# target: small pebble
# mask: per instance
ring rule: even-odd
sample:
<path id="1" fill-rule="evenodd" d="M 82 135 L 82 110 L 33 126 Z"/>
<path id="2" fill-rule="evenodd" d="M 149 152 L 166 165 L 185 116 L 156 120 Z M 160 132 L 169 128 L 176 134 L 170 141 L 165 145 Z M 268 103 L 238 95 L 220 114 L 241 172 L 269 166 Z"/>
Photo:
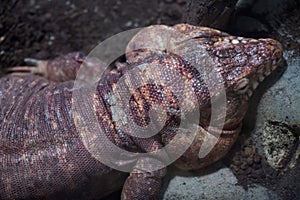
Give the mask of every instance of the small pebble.
<path id="1" fill-rule="evenodd" d="M 173 3 L 175 1 L 173 0 L 164 0 L 165 3 Z"/>
<path id="2" fill-rule="evenodd" d="M 247 164 L 251 166 L 253 163 L 253 159 L 254 158 L 250 157 L 248 158 L 247 159 Z"/>
<path id="3" fill-rule="evenodd" d="M 244 156 L 247 157 L 251 155 L 252 153 L 252 148 L 248 147 L 247 146 L 244 150 Z"/>
<path id="4" fill-rule="evenodd" d="M 125 26 L 127 27 L 131 27 L 133 24 L 133 22 L 131 21 L 127 21 L 129 22 L 126 22 Z"/>
<path id="5" fill-rule="evenodd" d="M 230 164 L 230 168 L 234 170 L 235 172 L 239 171 L 239 170 L 238 166 L 232 164 L 231 166 Z"/>
<path id="6" fill-rule="evenodd" d="M 247 163 L 243 162 L 245 163 L 241 163 L 243 164 L 240 166 L 241 169 L 246 170 L 248 167 Z"/>
<path id="7" fill-rule="evenodd" d="M 183 4 L 186 3 L 186 0 L 177 0 L 176 2 L 179 4 Z"/>
<path id="8" fill-rule="evenodd" d="M 246 168 L 245 173 L 246 174 L 248 175 L 251 174 L 252 171 L 251 168 L 247 167 L 249 168 Z"/>
<path id="9" fill-rule="evenodd" d="M 255 155 L 254 158 L 254 162 L 256 163 L 260 163 L 261 161 L 261 157 L 259 155 Z"/>
<path id="10" fill-rule="evenodd" d="M 239 158 L 237 157 L 236 156 L 233 160 L 233 164 L 236 166 L 242 165 L 241 164 L 241 162 Z"/>
<path id="11" fill-rule="evenodd" d="M 261 168 L 261 165 L 257 164 L 254 163 L 252 166 L 253 169 L 257 169 L 256 170 Z"/>

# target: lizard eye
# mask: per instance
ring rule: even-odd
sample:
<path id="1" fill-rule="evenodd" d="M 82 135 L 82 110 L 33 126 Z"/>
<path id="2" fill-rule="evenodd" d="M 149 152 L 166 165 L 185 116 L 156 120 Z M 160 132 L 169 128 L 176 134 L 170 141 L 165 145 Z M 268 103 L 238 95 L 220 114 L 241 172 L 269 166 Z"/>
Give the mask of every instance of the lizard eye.
<path id="1" fill-rule="evenodd" d="M 240 80 L 239 80 L 234 88 L 234 91 L 236 91 L 241 94 L 247 93 L 245 92 L 248 90 L 249 86 L 249 80 L 248 78 L 244 78 Z"/>

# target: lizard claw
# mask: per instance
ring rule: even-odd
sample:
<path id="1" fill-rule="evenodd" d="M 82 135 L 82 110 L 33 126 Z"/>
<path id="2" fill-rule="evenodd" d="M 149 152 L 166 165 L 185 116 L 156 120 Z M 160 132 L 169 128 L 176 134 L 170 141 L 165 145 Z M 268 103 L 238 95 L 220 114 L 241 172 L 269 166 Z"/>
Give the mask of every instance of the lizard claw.
<path id="1" fill-rule="evenodd" d="M 18 75 L 24 75 L 33 74 L 37 75 L 46 76 L 46 71 L 47 61 L 35 59 L 33 58 L 25 58 L 24 61 L 29 65 L 25 66 L 17 66 L 5 69 L 5 72 L 9 74 Z"/>
<path id="2" fill-rule="evenodd" d="M 24 61 L 29 65 L 31 65 L 38 66 L 38 65 L 41 61 L 41 60 L 33 58 L 25 58 Z"/>

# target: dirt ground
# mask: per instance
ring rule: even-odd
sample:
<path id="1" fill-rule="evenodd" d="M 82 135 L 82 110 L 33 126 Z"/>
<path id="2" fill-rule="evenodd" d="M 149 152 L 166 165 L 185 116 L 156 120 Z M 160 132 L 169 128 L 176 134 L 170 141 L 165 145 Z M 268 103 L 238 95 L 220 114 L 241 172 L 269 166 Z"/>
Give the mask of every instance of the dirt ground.
<path id="1" fill-rule="evenodd" d="M 76 0 L 72 1 L 46 0 L 14 1 L 6 0 L 0 2 L 0 66 L 4 67 L 22 64 L 25 57 L 43 58 L 41 59 L 50 58 L 72 51 L 82 51 L 86 53 L 103 40 L 117 33 L 136 27 L 143 27 L 152 24 L 175 24 L 180 22 L 182 12 L 186 2 L 183 0 L 174 1 L 170 0 L 162 1 L 157 0 L 149 1 L 141 1 L 129 0 L 125 2 L 118 0 L 90 0 L 84 1 Z"/>
<path id="2" fill-rule="evenodd" d="M 115 34 L 136 27 L 142 27 L 153 24 L 162 24 L 171 25 L 182 22 L 182 15 L 185 9 L 186 4 L 186 0 L 163 0 L 142 1 L 130 0 L 125 1 L 117 0 L 88 0 L 84 1 L 76 0 L 32 0 L 28 1 L 6 0 L 0 1 L 0 68 L 3 68 L 16 65 L 24 65 L 24 58 L 29 57 L 40 59 L 46 59 L 74 51 L 80 51 L 87 53 L 95 47 L 98 43 Z M 262 184 L 272 189 L 279 190 L 278 187 L 272 187 L 279 175 L 272 172 L 266 177 L 261 163 L 261 159 L 256 153 L 250 138 L 237 143 L 235 149 L 238 153 L 233 152 L 229 156 L 231 160 L 227 163 L 241 180 L 247 179 L 245 186 L 248 181 Z M 282 44 L 287 48 L 295 48 L 294 41 L 290 42 L 291 38 L 280 36 L 272 30 L 270 23 L 268 35 L 273 35 L 274 38 L 287 41 Z M 295 188 L 284 188 L 280 193 L 281 197 L 288 199 L 293 199 L 296 193 Z M 293 15 L 298 24 L 299 14 L 294 11 Z M 250 166 L 246 164 L 251 158 L 254 164 Z M 293 34 L 300 34 L 296 32 Z"/>

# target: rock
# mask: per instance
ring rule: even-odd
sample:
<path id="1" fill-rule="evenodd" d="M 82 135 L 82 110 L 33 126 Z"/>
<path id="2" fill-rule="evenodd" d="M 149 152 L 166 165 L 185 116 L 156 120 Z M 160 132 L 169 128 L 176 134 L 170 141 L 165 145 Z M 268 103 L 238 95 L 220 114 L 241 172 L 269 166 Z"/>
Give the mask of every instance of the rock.
<path id="1" fill-rule="evenodd" d="M 298 158 L 299 154 L 299 149 L 297 154 L 297 148 L 299 137 L 294 134 L 292 129 L 287 126 L 286 124 L 278 122 L 270 122 L 270 121 L 265 123 L 262 131 L 263 133 L 262 137 L 264 152 L 266 156 L 268 162 L 272 167 L 276 169 L 280 169 L 284 168 L 288 166 L 292 167 L 296 163 L 290 163 L 292 162 L 291 158 L 295 158 L 294 160 Z"/>

